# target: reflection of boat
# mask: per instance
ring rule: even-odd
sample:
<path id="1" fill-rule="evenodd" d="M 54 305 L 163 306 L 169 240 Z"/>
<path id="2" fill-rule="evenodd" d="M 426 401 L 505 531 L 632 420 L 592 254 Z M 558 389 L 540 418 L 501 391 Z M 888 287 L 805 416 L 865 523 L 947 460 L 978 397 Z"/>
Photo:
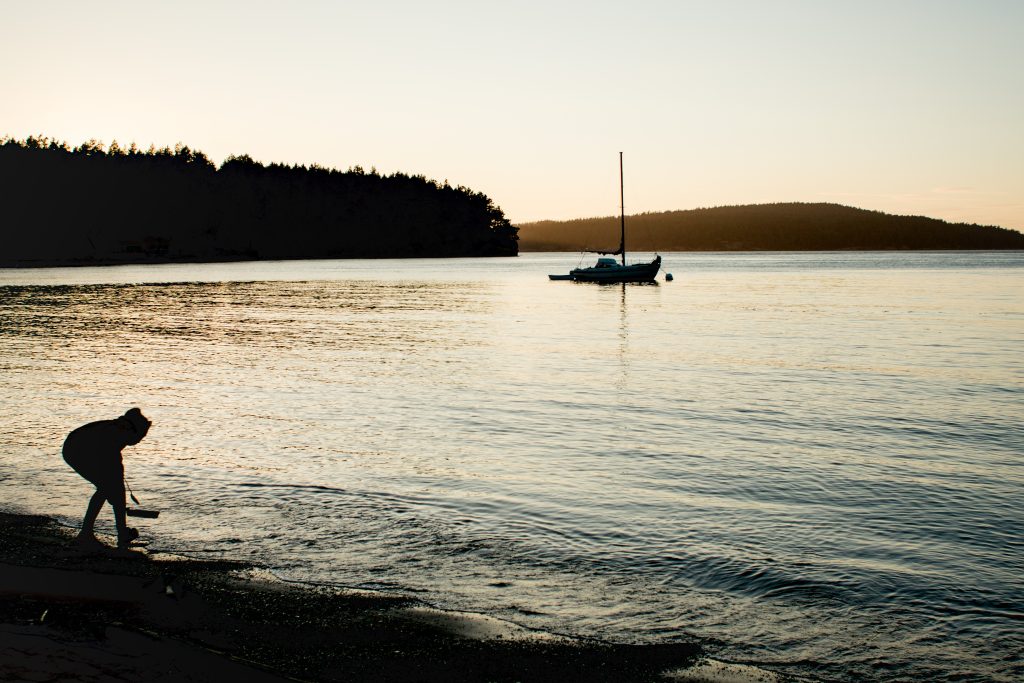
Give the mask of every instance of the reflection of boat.
<path id="1" fill-rule="evenodd" d="M 622 164 L 622 155 L 620 151 L 620 221 L 621 231 L 619 248 L 612 252 L 597 252 L 604 254 L 621 255 L 621 265 L 613 258 L 599 258 L 595 266 L 584 268 L 575 268 L 566 275 L 549 275 L 550 280 L 571 280 L 583 282 L 617 283 L 624 282 L 653 282 L 661 266 L 661 255 L 655 256 L 653 261 L 626 265 L 624 202 L 624 194 Z"/>

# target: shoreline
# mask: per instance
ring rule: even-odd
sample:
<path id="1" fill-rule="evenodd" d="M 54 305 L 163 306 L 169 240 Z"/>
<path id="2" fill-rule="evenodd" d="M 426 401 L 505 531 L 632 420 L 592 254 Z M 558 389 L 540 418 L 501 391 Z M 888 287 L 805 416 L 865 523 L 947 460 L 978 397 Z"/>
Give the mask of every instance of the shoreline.
<path id="1" fill-rule="evenodd" d="M 598 253 L 578 248 L 548 246 L 552 248 L 532 247 L 521 248 L 515 255 L 476 254 L 472 255 L 389 255 L 357 256 L 259 257 L 250 255 L 185 257 L 179 258 L 157 257 L 83 259 L 79 258 L 27 259 L 0 261 L 0 269 L 13 270 L 23 270 L 57 268 L 77 268 L 121 266 L 170 265 L 190 265 L 337 260 L 362 260 L 373 261 L 396 260 L 424 260 L 494 258 L 513 258 L 528 254 L 559 254 Z M 819 249 L 723 248 L 694 248 L 679 250 L 660 250 L 664 253 L 699 254 L 762 254 L 895 253 L 954 253 L 959 252 L 974 253 L 987 252 L 994 253 L 1023 252 L 1024 248 L 1018 247 L 981 247 L 885 247 L 869 248 L 855 247 Z M 636 249 L 631 251 L 657 253 L 655 249 Z"/>
<path id="2" fill-rule="evenodd" d="M 689 682 L 779 680 L 770 672 L 707 660 L 697 642 L 639 644 L 575 638 L 535 631 L 485 615 L 444 611 L 408 597 L 354 589 L 341 589 L 275 580 L 255 566 L 235 561 L 190 559 L 135 548 L 123 553 L 112 548 L 84 551 L 73 542 L 74 532 L 50 517 L 0 512 L 0 653 L 0 680 L 73 677 L 82 680 L 213 680 L 236 674 L 258 681 L 558 681 L 571 680 L 638 681 L 672 680 Z"/>
<path id="3" fill-rule="evenodd" d="M 348 256 L 330 255 L 297 257 L 240 255 L 236 256 L 204 256 L 173 258 L 165 257 L 115 258 L 115 257 L 88 259 L 77 258 L 23 259 L 8 261 L 0 261 L 0 269 L 34 269 L 121 266 L 164 265 L 191 265 L 274 262 L 337 260 L 362 260 L 375 261 L 411 259 L 420 260 L 446 259 L 513 258 L 518 256 L 519 252 L 515 254 L 467 254 L 447 255 L 443 254 L 429 255 L 374 255 Z"/>

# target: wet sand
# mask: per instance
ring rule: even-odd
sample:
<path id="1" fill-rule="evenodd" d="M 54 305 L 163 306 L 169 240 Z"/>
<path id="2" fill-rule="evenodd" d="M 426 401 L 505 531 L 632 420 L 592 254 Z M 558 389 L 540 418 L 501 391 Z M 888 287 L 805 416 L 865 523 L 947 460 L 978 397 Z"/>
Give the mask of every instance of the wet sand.
<path id="1" fill-rule="evenodd" d="M 69 678 L 86 681 L 149 680 L 186 681 L 231 680 L 236 675 L 255 681 L 299 680 L 332 681 L 659 681 L 667 671 L 677 680 L 727 680 L 710 674 L 697 643 L 636 644 L 574 639 L 530 630 L 479 615 L 441 611 L 404 596 L 283 583 L 251 564 L 172 557 L 138 548 L 122 553 L 111 548 L 83 550 L 73 542 L 73 532 L 47 517 L 0 513 L 0 680 L 57 680 Z"/>

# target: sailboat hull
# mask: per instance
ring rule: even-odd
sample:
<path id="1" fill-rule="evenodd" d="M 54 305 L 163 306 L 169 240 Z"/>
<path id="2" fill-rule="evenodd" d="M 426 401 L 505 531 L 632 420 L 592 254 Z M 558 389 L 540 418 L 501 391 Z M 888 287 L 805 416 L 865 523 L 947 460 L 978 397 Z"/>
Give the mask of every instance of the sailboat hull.
<path id="1" fill-rule="evenodd" d="M 571 270 L 569 275 L 572 280 L 580 282 L 616 283 L 625 282 L 654 282 L 661 265 L 661 256 L 656 256 L 654 260 L 648 263 L 629 264 L 624 266 L 619 264 L 611 265 L 601 265 L 585 268 L 579 268 Z"/>

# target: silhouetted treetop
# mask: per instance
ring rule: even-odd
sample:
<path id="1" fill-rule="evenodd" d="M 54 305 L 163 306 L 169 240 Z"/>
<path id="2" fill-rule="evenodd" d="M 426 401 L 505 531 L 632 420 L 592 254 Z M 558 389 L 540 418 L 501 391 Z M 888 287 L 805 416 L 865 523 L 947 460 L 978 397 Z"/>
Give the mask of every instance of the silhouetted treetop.
<path id="1" fill-rule="evenodd" d="M 211 260 L 514 255 L 518 252 L 516 230 L 489 197 L 462 186 L 456 188 L 414 174 L 383 175 L 357 167 L 344 171 L 313 165 L 262 164 L 246 154 L 229 156 L 219 168 L 202 152 L 181 144 L 141 151 L 134 142 L 127 149 L 115 140 L 109 147 L 94 139 L 74 147 L 48 137 L 32 136 L 22 140 L 0 138 L 0 178 L 6 197 L 0 234 L 0 263 L 11 265 Z"/>

